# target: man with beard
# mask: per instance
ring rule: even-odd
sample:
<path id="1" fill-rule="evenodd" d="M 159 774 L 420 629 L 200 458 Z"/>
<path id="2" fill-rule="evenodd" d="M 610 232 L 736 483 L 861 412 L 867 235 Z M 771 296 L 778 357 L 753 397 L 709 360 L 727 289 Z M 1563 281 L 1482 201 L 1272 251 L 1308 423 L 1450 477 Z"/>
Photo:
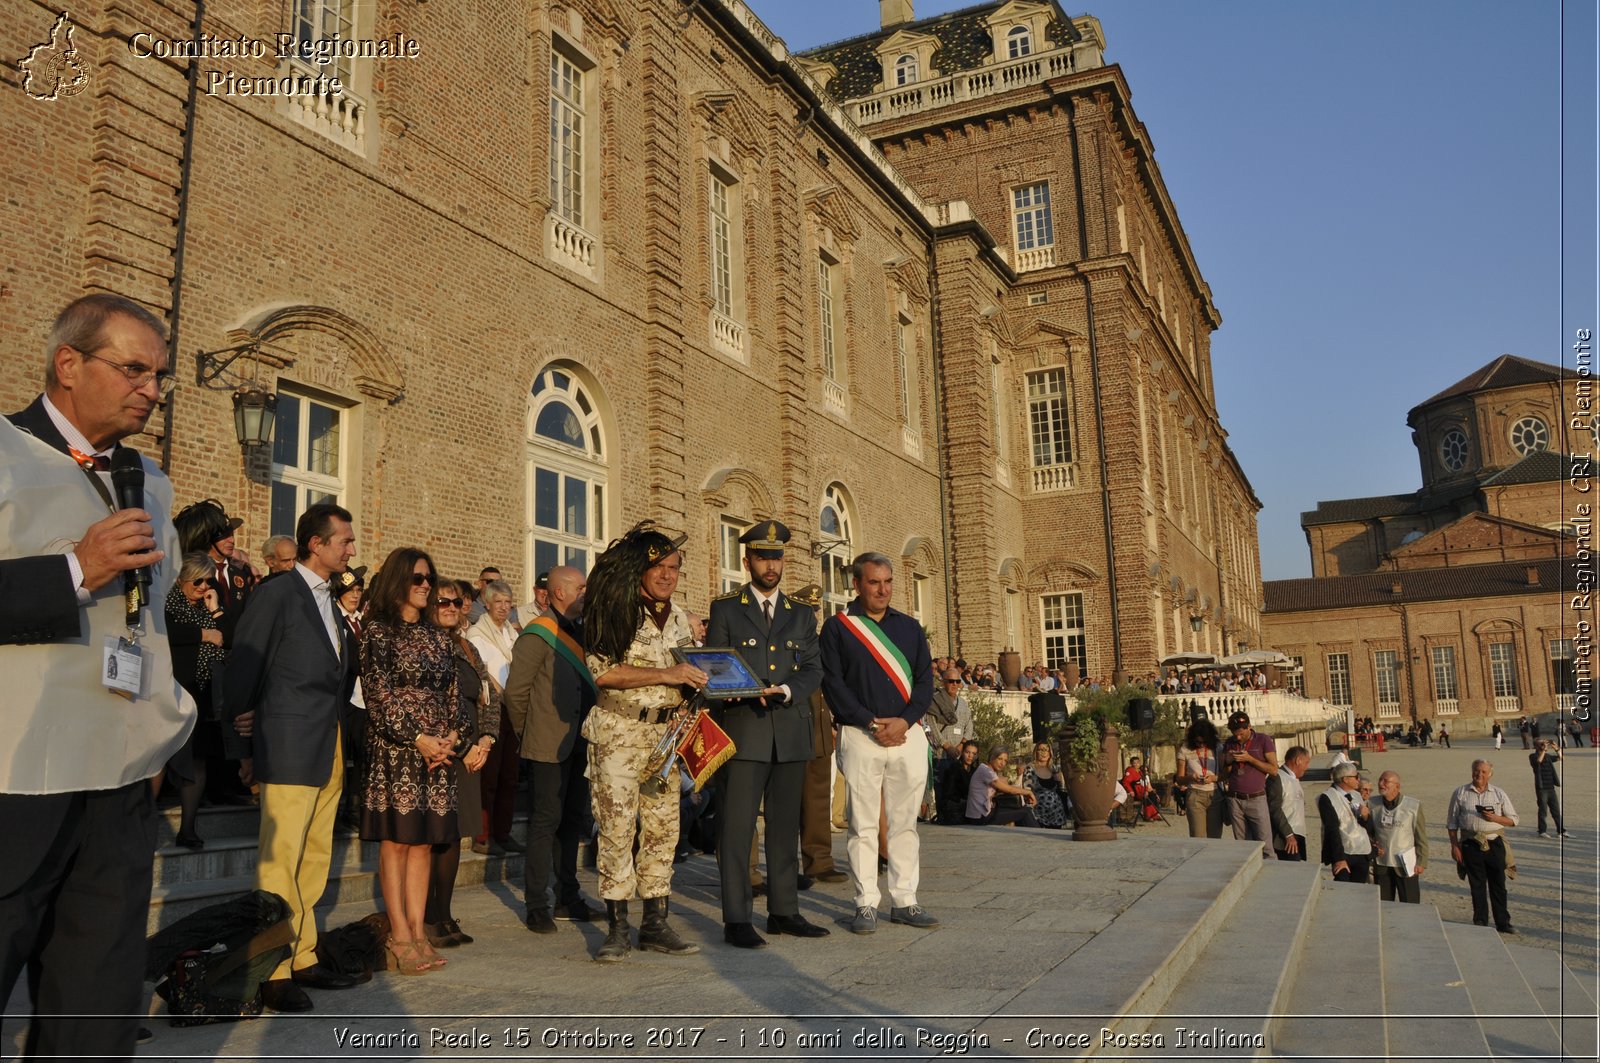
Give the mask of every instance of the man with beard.
<path id="1" fill-rule="evenodd" d="M 672 868 L 679 827 L 679 797 L 675 787 L 643 792 L 640 785 L 654 750 L 687 700 L 684 692 L 704 688 L 708 674 L 691 664 L 675 662 L 671 650 L 695 643 L 686 613 L 672 602 L 682 568 L 681 537 L 673 540 L 642 521 L 599 556 L 587 584 L 585 611 L 586 663 L 598 686 L 597 702 L 580 730 L 589 743 L 588 772 L 599 835 L 597 865 L 601 895 L 607 907 L 608 932 L 594 959 L 605 963 L 623 960 L 630 949 L 628 906 L 636 891 L 643 900 L 643 918 L 638 937 L 639 948 L 677 955 L 696 954 L 700 947 L 682 941 L 668 923 Z"/>
<path id="2" fill-rule="evenodd" d="M 583 772 L 589 746 L 579 732 L 594 703 L 597 688 L 584 659 L 580 624 L 586 581 L 578 569 L 561 565 L 548 572 L 549 610 L 529 624 L 515 644 L 505 692 L 505 709 L 519 744 L 522 759 L 529 762 L 529 819 L 525 871 L 526 926 L 537 934 L 557 931 L 546 892 L 553 862 L 557 879 L 556 912 L 564 919 L 587 922 L 596 914 L 580 895 L 576 871 L 579 842 L 589 795 Z"/>
<path id="3" fill-rule="evenodd" d="M 762 948 L 768 943 L 753 928 L 749 863 L 757 812 L 765 804 L 768 911 L 767 932 L 805 937 L 824 937 L 829 931 L 808 922 L 798 911 L 798 854 L 801 795 L 806 765 L 813 753 L 811 694 L 821 682 L 815 617 L 811 609 L 793 604 L 778 588 L 784 569 L 784 549 L 792 534 L 780 521 L 766 521 L 741 535 L 750 582 L 738 591 L 712 601 L 706 641 L 713 647 L 733 647 L 766 685 L 760 697 L 725 701 L 718 717 L 737 749 L 722 771 L 723 796 L 719 851 L 725 941 L 739 948 Z"/>

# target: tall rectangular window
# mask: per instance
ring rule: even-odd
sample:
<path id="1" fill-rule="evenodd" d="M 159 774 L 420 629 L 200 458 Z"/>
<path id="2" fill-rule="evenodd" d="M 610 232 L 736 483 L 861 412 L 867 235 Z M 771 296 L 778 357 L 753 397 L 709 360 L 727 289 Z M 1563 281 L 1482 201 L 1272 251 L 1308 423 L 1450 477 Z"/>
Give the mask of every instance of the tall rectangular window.
<path id="1" fill-rule="evenodd" d="M 320 41 L 333 39 L 354 40 L 354 0 L 295 0 L 292 19 L 292 28 L 298 54 L 305 54 L 303 49 Z M 352 58 L 340 56 L 325 66 L 318 67 L 313 62 L 301 59 L 302 64 L 330 77 L 338 77 L 347 88 L 352 84 Z"/>
<path id="2" fill-rule="evenodd" d="M 1012 189 L 1014 225 L 1017 251 L 1023 251 L 1040 247 L 1052 246 L 1054 242 L 1048 182 L 1032 184 Z"/>
<path id="3" fill-rule="evenodd" d="M 1432 647 L 1430 651 L 1430 660 L 1433 679 L 1434 695 L 1436 701 L 1454 701 L 1459 699 L 1459 686 L 1454 645 Z"/>
<path id="4" fill-rule="evenodd" d="M 1068 660 L 1076 661 L 1083 673 L 1087 673 L 1086 637 L 1084 628 L 1083 597 L 1081 593 L 1042 595 L 1041 600 L 1043 642 L 1046 666 L 1053 669 L 1063 667 Z"/>
<path id="5" fill-rule="evenodd" d="M 1027 373 L 1028 408 L 1032 461 L 1035 467 L 1066 464 L 1072 461 L 1069 424 L 1066 369 L 1059 368 Z"/>
<path id="6" fill-rule="evenodd" d="M 1289 656 L 1293 666 L 1286 679 L 1286 689 L 1300 696 L 1304 696 L 1304 656 Z"/>
<path id="7" fill-rule="evenodd" d="M 710 181 L 711 292 L 714 310 L 728 317 L 733 317 L 733 255 L 732 222 L 730 207 L 730 182 L 717 173 L 711 172 Z"/>
<path id="8" fill-rule="evenodd" d="M 1328 702 L 1337 705 L 1352 705 L 1352 698 L 1349 653 L 1333 653 L 1326 656 L 1328 675 Z"/>
<path id="9" fill-rule="evenodd" d="M 913 425 L 912 415 L 913 391 L 908 350 L 908 332 L 911 324 L 902 316 L 896 316 L 895 328 L 897 368 L 900 384 L 899 406 L 901 423 L 907 426 Z"/>
<path id="10" fill-rule="evenodd" d="M 299 514 L 311 505 L 323 502 L 342 503 L 343 493 L 341 433 L 343 411 L 329 404 L 280 388 L 275 417 L 270 495 L 269 533 L 294 535 Z"/>
<path id="11" fill-rule="evenodd" d="M 1552 690 L 1557 696 L 1571 697 L 1576 691 L 1574 643 L 1572 639 L 1553 639 L 1548 642 L 1551 668 Z"/>
<path id="12" fill-rule="evenodd" d="M 585 156 L 585 69 L 553 42 L 551 53 L 550 78 L 550 132 L 549 155 L 550 194 L 554 211 L 571 224 L 582 227 L 585 223 L 584 178 Z"/>
<path id="13" fill-rule="evenodd" d="M 1489 656 L 1494 697 L 1516 697 L 1519 693 L 1513 643 L 1503 642 L 1489 645 Z"/>
<path id="14" fill-rule="evenodd" d="M 837 353 L 837 338 L 834 282 L 837 266 L 824 255 L 818 255 L 818 301 L 820 340 L 824 374 L 827 379 L 835 381 L 839 380 Z"/>
<path id="15" fill-rule="evenodd" d="M 719 523 L 720 594 L 737 590 L 748 581 L 741 564 L 742 548 L 739 538 L 750 525 L 731 517 L 722 517 Z"/>
<path id="16" fill-rule="evenodd" d="M 1377 699 L 1380 704 L 1397 705 L 1400 700 L 1398 651 L 1393 650 L 1380 650 L 1375 652 L 1373 657 Z"/>

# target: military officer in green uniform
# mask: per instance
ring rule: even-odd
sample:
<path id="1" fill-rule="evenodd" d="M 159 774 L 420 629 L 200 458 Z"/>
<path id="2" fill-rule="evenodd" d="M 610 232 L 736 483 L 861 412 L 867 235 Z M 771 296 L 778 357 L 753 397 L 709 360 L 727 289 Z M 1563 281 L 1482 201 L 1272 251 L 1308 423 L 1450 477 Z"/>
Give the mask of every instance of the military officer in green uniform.
<path id="1" fill-rule="evenodd" d="M 643 522 L 607 548 L 588 577 L 585 611 L 586 662 L 598 688 L 597 699 L 580 732 L 590 744 L 587 773 L 599 836 L 597 864 L 600 894 L 607 908 L 608 934 L 594 958 L 604 962 L 623 960 L 630 950 L 628 906 L 636 891 L 644 902 L 638 947 L 678 955 L 697 953 L 699 946 L 682 941 L 668 923 L 672 867 L 679 826 L 679 798 L 676 785 L 660 791 L 640 791 L 651 755 L 689 696 L 708 682 L 706 673 L 690 664 L 675 662 L 671 649 L 695 644 L 686 613 L 672 601 L 682 566 L 681 538 L 672 539 Z"/>
<path id="2" fill-rule="evenodd" d="M 792 534 L 780 521 L 764 521 L 740 536 L 750 581 L 738 591 L 712 601 L 706 644 L 736 649 L 766 686 L 761 697 L 722 702 L 717 717 L 738 749 L 723 767 L 719 854 L 725 941 L 740 948 L 761 948 L 767 943 L 754 929 L 749 864 L 758 809 L 765 808 L 768 911 L 767 933 L 819 938 L 829 932 L 799 915 L 797 885 L 800 811 L 805 769 L 814 749 L 811 695 L 821 684 L 821 670 L 814 611 L 791 601 L 778 588 L 784 568 L 784 549 Z"/>

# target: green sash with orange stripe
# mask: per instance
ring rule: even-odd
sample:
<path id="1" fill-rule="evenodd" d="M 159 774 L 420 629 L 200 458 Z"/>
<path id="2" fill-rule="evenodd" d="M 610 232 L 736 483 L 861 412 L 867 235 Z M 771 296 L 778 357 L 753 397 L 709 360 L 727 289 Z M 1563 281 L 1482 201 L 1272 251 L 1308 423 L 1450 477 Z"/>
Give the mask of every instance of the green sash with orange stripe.
<path id="1" fill-rule="evenodd" d="M 523 633 L 533 634 L 546 641 L 559 656 L 572 666 L 594 693 L 598 694 L 598 687 L 585 661 L 583 651 L 579 644 L 550 617 L 540 617 L 527 624 Z"/>

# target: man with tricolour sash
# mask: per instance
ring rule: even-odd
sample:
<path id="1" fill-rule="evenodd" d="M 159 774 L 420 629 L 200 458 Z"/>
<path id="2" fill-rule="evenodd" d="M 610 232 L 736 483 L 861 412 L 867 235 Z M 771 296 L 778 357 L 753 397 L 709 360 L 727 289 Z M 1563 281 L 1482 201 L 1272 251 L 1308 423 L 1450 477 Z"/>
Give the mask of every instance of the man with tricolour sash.
<path id="1" fill-rule="evenodd" d="M 505 705 L 524 760 L 529 761 L 529 821 L 525 873 L 526 926 L 535 933 L 555 933 L 555 918 L 587 922 L 599 914 L 581 897 L 576 873 L 578 850 L 589 803 L 589 789 L 584 776 L 588 745 L 579 731 L 596 698 L 597 687 L 585 661 L 580 624 L 586 581 L 578 569 L 560 565 L 548 573 L 549 609 L 530 623 L 516 641 L 505 691 Z M 557 880 L 554 918 L 547 891 L 553 864 Z"/>
<path id="2" fill-rule="evenodd" d="M 876 931 L 880 896 L 877 881 L 879 813 L 882 808 L 887 820 L 887 885 L 891 903 L 890 921 L 924 929 L 939 926 L 939 921 L 916 902 L 919 873 L 918 808 L 926 787 L 930 747 L 920 721 L 929 708 L 933 691 L 931 652 L 919 622 L 891 606 L 894 568 L 888 556 L 863 552 L 850 566 L 856 597 L 844 612 L 827 618 L 820 636 L 824 693 L 840 727 L 839 744 L 848 797 L 848 851 L 857 910 L 849 929 L 863 935 Z"/>

